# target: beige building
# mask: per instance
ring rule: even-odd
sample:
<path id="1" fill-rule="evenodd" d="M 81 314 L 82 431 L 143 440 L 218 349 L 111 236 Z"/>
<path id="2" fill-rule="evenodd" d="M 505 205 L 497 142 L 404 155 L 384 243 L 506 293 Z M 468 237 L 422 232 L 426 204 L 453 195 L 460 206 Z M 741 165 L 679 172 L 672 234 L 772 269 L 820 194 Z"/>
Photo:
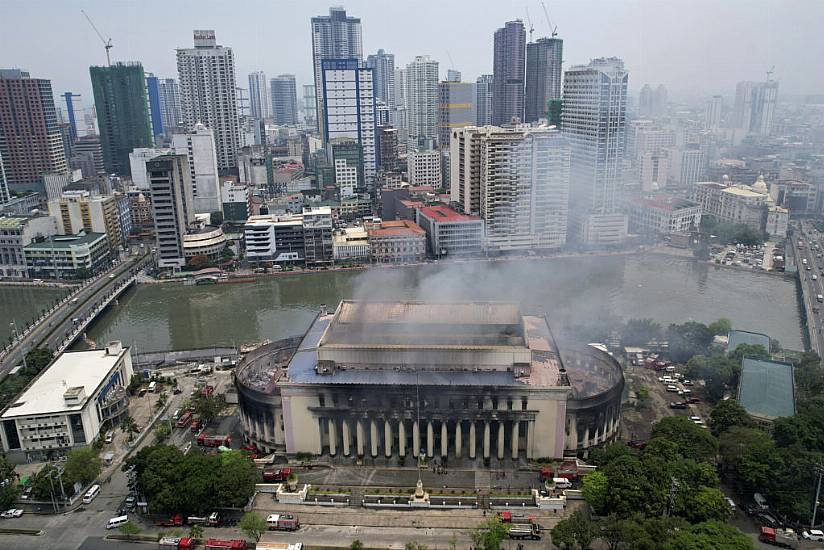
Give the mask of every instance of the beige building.
<path id="1" fill-rule="evenodd" d="M 120 249 L 125 243 L 126 235 L 124 235 L 121 227 L 117 205 L 117 199 L 114 195 L 102 196 L 91 196 L 88 191 L 66 191 L 57 199 L 48 202 L 49 215 L 57 219 L 58 229 L 58 235 L 74 235 L 83 230 L 87 232 L 105 233 L 112 251 Z"/>
<path id="2" fill-rule="evenodd" d="M 350 259 L 360 259 L 369 258 L 370 254 L 370 246 L 368 240 L 368 234 L 366 230 L 363 226 L 354 226 L 333 231 L 332 239 L 333 247 L 333 256 L 335 261 Z"/>
<path id="3" fill-rule="evenodd" d="M 426 235 L 423 229 L 415 223 L 409 220 L 384 221 L 368 225 L 368 239 L 373 260 L 378 263 L 411 263 L 424 261 L 426 254 Z"/>
<path id="4" fill-rule="evenodd" d="M 752 186 L 741 184 L 731 184 L 727 178 L 722 183 L 712 182 L 699 182 L 694 184 L 691 197 L 701 205 L 703 214 L 712 216 L 720 223 L 744 224 L 778 239 L 785 238 L 790 213 L 786 208 L 778 207 L 771 196 L 763 176 L 759 176 Z"/>
<path id="5" fill-rule="evenodd" d="M 297 453 L 411 464 L 420 455 L 487 465 L 585 452 L 590 448 L 613 440 L 618 430 L 623 379 L 620 367 L 607 353 L 591 346 L 560 351 L 544 317 L 523 315 L 514 304 L 466 302 L 447 303 L 342 301 L 333 313 L 323 308 L 303 337 L 269 344 L 247 355 L 238 367 L 236 381 L 245 440 L 267 451 Z"/>

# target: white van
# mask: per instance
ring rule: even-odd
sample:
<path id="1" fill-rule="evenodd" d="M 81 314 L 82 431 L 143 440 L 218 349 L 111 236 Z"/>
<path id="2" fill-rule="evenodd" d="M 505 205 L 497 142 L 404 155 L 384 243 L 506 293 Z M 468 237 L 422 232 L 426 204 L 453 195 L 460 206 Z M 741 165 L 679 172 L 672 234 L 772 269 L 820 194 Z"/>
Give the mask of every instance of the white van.
<path id="1" fill-rule="evenodd" d="M 565 478 L 553 478 L 553 482 L 556 488 L 561 489 L 566 489 L 572 487 L 572 484 L 570 480 Z"/>
<path id="2" fill-rule="evenodd" d="M 156 381 L 151 381 L 148 387 L 148 391 L 152 393 L 155 393 L 157 388 L 157 384 Z"/>
<path id="3" fill-rule="evenodd" d="M 114 431 L 110 430 L 106 432 L 104 441 L 107 445 L 108 444 L 112 443 L 114 435 Z"/>
<path id="4" fill-rule="evenodd" d="M 83 504 L 90 504 L 99 493 L 100 491 L 100 485 L 93 485 L 85 494 L 82 500 Z"/>
<path id="5" fill-rule="evenodd" d="M 123 515 L 110 519 L 107 524 L 106 529 L 111 529 L 116 528 L 128 522 L 128 515 Z"/>

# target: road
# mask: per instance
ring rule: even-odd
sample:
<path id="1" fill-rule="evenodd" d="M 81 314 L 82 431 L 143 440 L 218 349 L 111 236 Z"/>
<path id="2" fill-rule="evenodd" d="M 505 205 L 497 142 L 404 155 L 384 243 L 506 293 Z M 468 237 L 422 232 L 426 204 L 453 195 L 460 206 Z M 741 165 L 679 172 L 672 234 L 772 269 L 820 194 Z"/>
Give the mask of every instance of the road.
<path id="1" fill-rule="evenodd" d="M 69 333 L 73 325 L 72 319 L 86 317 L 102 299 L 109 290 L 130 277 L 147 263 L 151 257 L 145 253 L 141 256 L 129 256 L 111 269 L 96 277 L 76 291 L 49 314 L 30 329 L 24 331 L 24 327 L 18 327 L 21 333 L 14 346 L 0 358 L 0 380 L 4 379 L 10 369 L 21 363 L 23 353 L 42 346 L 55 349 Z"/>
<path id="2" fill-rule="evenodd" d="M 805 309 L 810 338 L 810 348 L 821 356 L 821 350 L 824 350 L 824 333 L 822 333 L 822 309 L 824 305 L 817 300 L 817 295 L 824 295 L 824 236 L 813 228 L 812 224 L 802 221 L 793 237 L 793 248 L 803 292 L 803 304 Z"/>

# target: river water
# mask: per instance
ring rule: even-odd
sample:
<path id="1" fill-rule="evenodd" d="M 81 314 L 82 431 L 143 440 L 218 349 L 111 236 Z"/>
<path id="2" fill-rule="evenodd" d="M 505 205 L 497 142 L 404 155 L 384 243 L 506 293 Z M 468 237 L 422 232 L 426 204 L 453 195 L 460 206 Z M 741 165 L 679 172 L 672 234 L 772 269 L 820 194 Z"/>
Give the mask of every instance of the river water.
<path id="1" fill-rule="evenodd" d="M 194 287 L 175 284 L 139 285 L 126 293 L 91 326 L 88 335 L 99 344 L 117 338 L 141 352 L 249 343 L 297 335 L 307 328 L 322 302 L 333 306 L 343 298 L 445 300 L 449 299 L 514 300 L 527 312 L 546 314 L 556 333 L 620 318 L 651 317 L 663 324 L 693 320 L 707 323 L 721 316 L 731 319 L 736 328 L 767 333 L 789 349 L 802 349 L 800 318 L 794 280 L 781 277 L 717 267 L 677 257 L 649 254 L 645 255 L 557 258 L 501 262 L 443 263 L 410 268 L 372 268 L 364 272 L 340 271 L 262 276 L 255 282 Z"/>
<path id="2" fill-rule="evenodd" d="M 9 323 L 15 322 L 20 330 L 36 318 L 43 309 L 68 293 L 67 289 L 44 287 L 0 286 L 0 344 L 7 344 L 12 331 Z"/>

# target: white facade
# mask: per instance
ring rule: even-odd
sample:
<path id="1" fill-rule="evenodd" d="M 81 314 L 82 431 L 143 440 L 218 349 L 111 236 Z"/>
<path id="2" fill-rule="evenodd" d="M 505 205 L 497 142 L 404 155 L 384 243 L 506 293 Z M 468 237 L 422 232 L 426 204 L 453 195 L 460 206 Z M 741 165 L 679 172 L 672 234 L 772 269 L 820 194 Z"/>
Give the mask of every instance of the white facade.
<path id="1" fill-rule="evenodd" d="M 0 441 L 5 452 L 14 462 L 39 461 L 47 459 L 49 453 L 64 454 L 74 447 L 82 447 L 93 443 L 99 436 L 101 426 L 107 421 L 115 423 L 128 412 L 128 396 L 125 390 L 133 373 L 130 349 L 122 347 L 121 342 L 116 341 L 99 350 L 65 353 L 59 356 L 14 402 L 2 416 L 3 427 L 0 431 Z"/>
<path id="2" fill-rule="evenodd" d="M 160 268 L 180 268 L 185 265 L 184 236 L 195 221 L 192 192 L 193 186 L 187 156 L 182 154 L 169 154 L 157 157 L 147 163 L 150 186 L 152 207 L 156 236 L 157 262 Z"/>
<path id="3" fill-rule="evenodd" d="M 244 238 L 246 245 L 246 256 L 248 260 L 253 262 L 267 260 L 282 262 L 300 261 L 304 259 L 303 216 L 299 214 L 291 214 L 286 216 L 268 215 L 250 216 L 244 227 Z"/>
<path id="4" fill-rule="evenodd" d="M 649 196 L 633 197 L 627 201 L 627 210 L 629 217 L 629 229 L 634 232 L 648 234 L 666 234 L 674 232 L 688 232 L 699 227 L 701 219 L 701 206 L 697 203 L 683 198 L 659 194 Z"/>
<path id="5" fill-rule="evenodd" d="M 340 260 L 360 258 L 369 258 L 370 252 L 370 247 L 368 241 L 368 231 L 362 226 L 341 229 L 334 232 L 332 237 L 333 249 L 333 256 L 336 261 Z"/>
<path id="6" fill-rule="evenodd" d="M 785 208 L 778 206 L 771 206 L 768 210 L 765 229 L 766 233 L 772 238 L 779 240 L 786 238 L 789 222 L 789 211 Z"/>
<path id="7" fill-rule="evenodd" d="M 657 190 L 666 186 L 669 177 L 670 161 L 669 156 L 665 153 L 648 153 L 640 159 L 639 173 L 642 192 L 647 192 Z"/>
<path id="8" fill-rule="evenodd" d="M 408 180 L 411 186 L 426 185 L 430 185 L 436 190 L 440 188 L 442 184 L 441 159 L 441 155 L 439 151 L 435 150 L 428 150 L 424 151 L 413 151 L 409 153 L 407 158 L 408 174 Z"/>
<path id="9" fill-rule="evenodd" d="M 339 192 L 340 198 L 348 198 L 354 196 L 358 183 L 358 171 L 356 166 L 349 166 L 346 159 L 335 159 L 335 179 Z"/>
<path id="10" fill-rule="evenodd" d="M 248 74 L 249 86 L 250 112 L 252 117 L 258 119 L 268 119 L 272 117 L 272 106 L 266 74 L 262 70 Z"/>
<path id="11" fill-rule="evenodd" d="M 626 134 L 626 109 L 628 74 L 621 59 L 613 58 L 599 58 L 591 61 L 589 65 L 572 67 L 565 72 L 563 98 L 562 131 L 570 144 L 572 153 L 571 170 L 572 183 L 570 213 L 574 221 L 572 225 L 580 242 L 592 244 L 611 244 L 621 237 L 621 227 L 626 228 L 626 219 L 620 220 L 619 202 L 623 190 L 622 171 Z"/>
<path id="12" fill-rule="evenodd" d="M 668 151 L 671 165 L 669 172 L 669 177 L 671 185 L 686 187 L 690 186 L 703 179 L 704 163 L 704 155 L 702 150 L 697 148 L 689 148 L 685 149 L 671 149 Z"/>
<path id="13" fill-rule="evenodd" d="M 214 30 L 194 30 L 194 48 L 177 49 L 177 57 L 182 113 L 186 131 L 192 131 L 199 122 L 214 131 L 218 167 L 223 170 L 237 167 L 237 155 L 240 148 L 240 128 L 236 95 L 236 85 L 233 49 L 216 44 Z"/>
<path id="14" fill-rule="evenodd" d="M 730 185 L 726 183 L 706 182 L 698 182 L 692 188 L 692 199 L 701 205 L 703 213 L 711 215 L 720 223 L 743 224 L 747 225 L 758 231 L 763 231 L 767 211 L 773 204 L 765 184 L 762 189 L 757 184 L 752 186 L 744 185 Z"/>
<path id="15" fill-rule="evenodd" d="M 384 103 L 389 110 L 390 114 L 390 121 L 396 105 L 395 92 L 395 58 L 394 54 L 386 53 L 383 49 L 379 49 L 376 54 L 369 55 L 367 58 L 367 67 L 374 69 L 375 95 L 376 99 Z"/>
<path id="16" fill-rule="evenodd" d="M 176 134 L 172 136 L 172 146 L 176 154 L 182 154 L 187 155 L 193 189 L 192 193 L 193 197 L 195 213 L 210 213 L 221 209 L 220 199 L 217 155 L 214 133 L 202 124 L 196 124 L 192 132 L 185 134 Z"/>
<path id="17" fill-rule="evenodd" d="M 370 189 L 374 187 L 377 169 L 377 143 L 378 139 L 373 84 L 373 70 L 361 67 L 356 59 L 330 60 L 322 61 L 322 90 L 326 105 L 324 116 L 324 143 L 329 144 L 337 138 L 348 138 L 356 140 L 361 146 L 363 158 L 363 169 L 366 186 Z"/>
<path id="18" fill-rule="evenodd" d="M 27 274 L 24 247 L 28 245 L 38 237 L 47 237 L 57 234 L 57 223 L 55 218 L 50 216 L 26 217 L 6 217 L 0 216 L 0 277 L 26 278 Z"/>
<path id="19" fill-rule="evenodd" d="M 771 135 L 778 90 L 778 82 L 770 80 L 766 82 L 755 82 L 747 81 L 739 82 L 736 88 L 736 97 L 733 123 L 735 128 L 742 130 L 744 134 L 755 134 L 763 136 Z"/>
<path id="20" fill-rule="evenodd" d="M 150 186 L 146 170 L 146 162 L 160 155 L 170 153 L 170 149 L 154 148 L 135 148 L 129 155 L 130 167 L 133 185 L 138 189 L 143 190 L 148 190 Z"/>
<path id="21" fill-rule="evenodd" d="M 438 85 L 439 79 L 438 68 L 439 64 L 428 56 L 416 56 L 414 60 L 406 65 L 405 76 L 406 81 L 405 90 L 405 96 L 408 134 L 407 138 L 408 146 L 415 147 L 423 147 L 436 142 L 438 133 Z"/>
<path id="22" fill-rule="evenodd" d="M 711 131 L 717 131 L 721 126 L 721 118 L 723 106 L 723 98 L 719 95 L 714 95 L 706 102 L 705 123 L 705 129 Z"/>

